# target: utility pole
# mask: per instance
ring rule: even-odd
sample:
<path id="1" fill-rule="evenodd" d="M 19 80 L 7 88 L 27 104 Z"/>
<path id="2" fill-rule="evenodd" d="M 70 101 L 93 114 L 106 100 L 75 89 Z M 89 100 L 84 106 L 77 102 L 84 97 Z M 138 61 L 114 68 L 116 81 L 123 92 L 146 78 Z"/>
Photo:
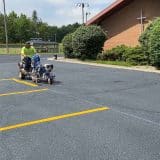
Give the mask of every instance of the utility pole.
<path id="1" fill-rule="evenodd" d="M 57 34 L 55 32 L 54 36 L 55 38 L 55 42 L 57 42 Z"/>
<path id="2" fill-rule="evenodd" d="M 86 23 L 88 20 L 88 15 L 92 15 L 91 14 L 90 12 L 86 12 Z"/>
<path id="3" fill-rule="evenodd" d="M 8 37 L 7 26 L 6 17 L 6 13 L 5 0 L 3 0 L 4 16 L 4 24 L 5 30 L 6 44 L 6 49 L 7 55 L 9 53 L 8 42 Z"/>
<path id="4" fill-rule="evenodd" d="M 89 7 L 89 4 L 87 3 L 78 3 L 77 2 L 76 7 L 81 7 L 82 9 L 82 24 L 84 24 L 84 16 L 85 18 L 84 13 L 84 9 L 85 7 Z"/>

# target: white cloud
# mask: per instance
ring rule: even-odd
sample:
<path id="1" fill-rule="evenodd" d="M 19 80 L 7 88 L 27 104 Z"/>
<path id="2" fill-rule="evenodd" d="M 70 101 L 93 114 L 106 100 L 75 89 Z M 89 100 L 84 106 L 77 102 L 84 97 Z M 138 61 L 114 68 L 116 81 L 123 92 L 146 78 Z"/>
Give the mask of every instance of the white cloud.
<path id="1" fill-rule="evenodd" d="M 68 3 L 68 0 L 46 0 L 46 2 L 48 2 L 54 5 L 63 5 Z"/>
<path id="2" fill-rule="evenodd" d="M 33 10 L 37 10 L 38 14 L 39 17 L 44 21 L 50 24 L 57 25 L 62 25 L 77 22 L 81 23 L 82 19 L 81 21 L 81 9 L 77 7 L 75 7 L 75 4 L 79 2 L 89 3 L 90 7 L 85 9 L 85 11 L 91 12 L 91 15 L 87 18 L 90 18 L 94 16 L 103 9 L 107 7 L 110 3 L 114 2 L 116 0 L 105 0 L 107 1 L 101 0 L 6 0 L 6 5 L 7 13 L 11 12 L 13 10 L 17 13 L 23 13 L 29 15 L 27 16 L 31 16 Z M 0 0 L 0 12 L 3 12 L 3 9 L 2 0 Z"/>

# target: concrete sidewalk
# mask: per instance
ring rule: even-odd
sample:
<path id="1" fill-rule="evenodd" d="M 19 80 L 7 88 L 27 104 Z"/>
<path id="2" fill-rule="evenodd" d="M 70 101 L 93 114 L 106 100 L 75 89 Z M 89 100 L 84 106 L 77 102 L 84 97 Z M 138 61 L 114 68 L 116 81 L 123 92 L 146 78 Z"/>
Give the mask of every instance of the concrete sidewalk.
<path id="1" fill-rule="evenodd" d="M 88 65 L 101 67 L 112 68 L 122 69 L 131 70 L 146 72 L 152 73 L 156 73 L 160 74 L 160 70 L 158 70 L 154 67 L 150 66 L 137 66 L 129 67 L 121 66 L 113 65 L 101 64 L 90 62 L 85 62 L 75 59 L 70 59 L 62 57 L 58 57 L 58 59 L 56 61 L 68 63 L 81 64 L 83 64 Z M 55 60 L 55 58 L 48 58 L 48 60 Z"/>

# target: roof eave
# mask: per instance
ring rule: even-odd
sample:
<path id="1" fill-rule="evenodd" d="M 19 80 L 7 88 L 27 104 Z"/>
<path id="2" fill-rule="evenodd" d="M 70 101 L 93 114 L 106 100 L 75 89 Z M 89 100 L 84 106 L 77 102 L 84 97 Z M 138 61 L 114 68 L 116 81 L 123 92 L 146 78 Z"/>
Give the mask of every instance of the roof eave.
<path id="1" fill-rule="evenodd" d="M 118 0 L 113 3 L 108 7 L 103 10 L 95 16 L 88 21 L 87 20 L 86 25 L 98 24 L 102 19 L 103 21 L 104 16 L 109 16 L 110 15 L 118 9 L 124 6 L 126 3 L 132 1 L 130 0 Z"/>

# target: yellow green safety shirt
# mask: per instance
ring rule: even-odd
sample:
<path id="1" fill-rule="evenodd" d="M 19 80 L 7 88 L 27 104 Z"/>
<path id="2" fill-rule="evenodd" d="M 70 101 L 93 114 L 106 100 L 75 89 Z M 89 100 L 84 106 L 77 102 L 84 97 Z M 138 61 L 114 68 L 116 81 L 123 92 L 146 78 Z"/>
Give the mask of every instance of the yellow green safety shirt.
<path id="1" fill-rule="evenodd" d="M 26 56 L 32 58 L 32 57 L 36 52 L 35 48 L 32 46 L 29 48 L 23 47 L 21 50 L 21 55 L 25 57 Z"/>

